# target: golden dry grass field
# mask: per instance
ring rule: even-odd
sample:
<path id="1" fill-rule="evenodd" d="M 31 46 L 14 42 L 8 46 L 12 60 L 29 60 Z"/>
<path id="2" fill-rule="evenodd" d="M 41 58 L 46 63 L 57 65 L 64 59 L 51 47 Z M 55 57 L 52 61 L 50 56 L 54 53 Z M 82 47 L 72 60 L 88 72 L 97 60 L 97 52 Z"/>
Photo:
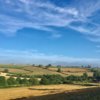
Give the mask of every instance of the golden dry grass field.
<path id="1" fill-rule="evenodd" d="M 45 86 L 44 85 L 40 86 L 36 86 L 30 87 L 26 87 L 12 88 L 4 89 L 0 89 L 0 100 L 9 100 L 19 98 L 28 97 L 32 96 L 33 97 L 37 96 L 41 96 L 55 94 L 65 92 L 65 93 L 75 90 L 81 89 L 88 88 L 88 86 L 84 86 L 74 85 L 49 85 Z M 34 100 L 33 98 L 32 100 Z"/>
<path id="2" fill-rule="evenodd" d="M 14 67 L 10 66 L 10 68 L 8 65 L 7 69 L 9 69 L 9 72 L 14 73 L 18 73 L 32 75 L 42 75 L 46 74 L 44 75 L 48 74 L 52 75 L 53 74 L 58 74 L 63 76 L 72 75 L 78 75 L 79 76 L 84 75 L 82 74 L 86 72 L 89 76 L 92 76 L 93 74 L 89 69 L 85 68 L 73 68 L 75 67 L 71 68 L 68 68 L 64 67 L 66 68 L 62 67 L 61 70 L 63 72 L 58 73 L 60 72 L 57 72 L 57 69 L 59 68 L 53 67 L 46 69 L 42 67 L 41 69 L 41 67 L 27 66 L 19 66 L 21 67 L 17 66 L 19 67 Z M 1 67 L 0 66 L 0 71 L 2 71 L 6 68 Z"/>
<path id="3" fill-rule="evenodd" d="M 23 69 L 28 71 L 32 71 L 29 73 L 32 75 L 44 75 L 45 73 L 45 75 L 49 74 L 50 75 L 55 74 L 64 75 L 61 73 L 56 72 L 58 71 L 53 71 L 48 69 L 37 67 L 27 66 L 29 67 L 24 67 Z"/>
<path id="4" fill-rule="evenodd" d="M 90 76 L 94 75 L 93 74 L 89 69 L 85 68 L 68 68 L 64 67 L 66 68 L 61 68 L 62 73 L 61 71 L 61 73 L 57 72 L 57 69 L 59 68 L 54 67 L 48 68 L 48 69 L 36 67 L 31 66 L 25 67 L 22 69 L 29 71 L 34 71 L 29 74 L 38 75 L 51 74 L 58 74 L 63 76 L 70 75 L 76 75 L 80 76 L 84 74 L 82 73 L 86 73 L 85 72 Z"/>
<path id="5" fill-rule="evenodd" d="M 94 74 L 86 68 L 61 68 L 62 73 L 61 71 L 61 73 L 67 75 L 77 75 L 79 76 L 84 75 L 82 74 L 86 72 L 89 76 L 92 76 Z M 49 68 L 49 70 L 53 71 L 57 71 L 57 68 Z"/>

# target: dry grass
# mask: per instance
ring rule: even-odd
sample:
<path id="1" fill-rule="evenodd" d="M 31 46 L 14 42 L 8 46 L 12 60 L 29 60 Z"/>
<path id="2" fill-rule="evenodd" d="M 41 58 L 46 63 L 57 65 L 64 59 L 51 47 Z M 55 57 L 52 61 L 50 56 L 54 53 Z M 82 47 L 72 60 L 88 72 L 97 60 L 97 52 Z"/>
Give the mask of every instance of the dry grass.
<path id="1" fill-rule="evenodd" d="M 62 74 L 69 75 L 77 75 L 79 76 L 84 75 L 82 74 L 86 72 L 89 76 L 92 76 L 94 74 L 91 72 L 86 68 L 61 68 L 62 72 Z M 53 71 L 57 71 L 57 68 L 49 68 L 49 70 Z"/>
<path id="2" fill-rule="evenodd" d="M 65 92 L 53 94 L 50 94 L 41 96 L 37 96 L 33 97 L 32 96 L 30 97 L 26 97 L 14 99 L 11 100 L 100 100 L 100 88 L 96 88 L 98 87 L 94 88 L 82 89 L 70 91 L 68 92 L 69 91 Z"/>
<path id="3" fill-rule="evenodd" d="M 87 69 L 85 68 L 64 68 L 60 69 L 63 71 L 61 73 L 57 72 L 57 68 L 51 68 L 47 69 L 36 67 L 28 66 L 30 67 L 24 67 L 23 69 L 31 71 L 34 71 L 29 74 L 38 75 L 51 74 L 51 75 L 54 74 L 58 74 L 63 76 L 70 75 L 78 75 L 79 76 L 83 75 L 83 73 L 87 72 L 88 75 L 91 76 L 94 74 Z"/>
<path id="4" fill-rule="evenodd" d="M 0 71 L 4 71 L 5 68 L 0 68 Z"/>
<path id="5" fill-rule="evenodd" d="M 25 73 L 26 74 L 30 72 L 28 71 L 26 71 L 22 69 L 12 68 L 6 68 L 9 69 L 9 72 L 14 73 Z M 5 68 L 0 68 L 0 71 L 4 71 Z"/>
<path id="6" fill-rule="evenodd" d="M 36 67 L 30 66 L 25 66 L 27 67 L 22 66 L 22 68 L 16 68 L 18 67 L 12 68 L 8 67 L 10 68 L 6 68 L 9 69 L 9 72 L 15 73 L 19 73 L 31 75 L 39 75 L 50 74 L 50 75 L 54 74 L 58 74 L 63 76 L 72 75 L 76 75 L 80 76 L 84 74 L 83 73 L 87 72 L 88 75 L 91 76 L 94 74 L 91 72 L 86 68 L 61 68 L 62 72 L 61 73 L 57 72 L 57 68 L 53 67 L 55 68 L 52 67 L 48 69 Z M 0 71 L 3 71 L 5 68 L 0 68 Z"/>
<path id="7" fill-rule="evenodd" d="M 83 75 L 83 72 L 77 72 L 79 73 L 73 72 L 61 72 L 67 75 L 70 75 L 81 76 Z M 87 72 L 88 76 L 93 76 L 93 73 L 91 72 Z"/>
<path id="8" fill-rule="evenodd" d="M 43 75 L 46 74 L 44 75 L 48 74 L 52 75 L 53 74 L 57 74 L 64 75 L 55 71 L 52 71 L 44 68 L 34 67 L 30 66 L 28 67 L 27 67 L 22 68 L 29 71 L 33 71 L 29 74 L 33 75 L 31 74 L 36 75 Z"/>
<path id="9" fill-rule="evenodd" d="M 26 74 L 30 72 L 20 69 L 9 69 L 9 72 L 18 73 L 26 73 Z"/>
<path id="10" fill-rule="evenodd" d="M 28 97 L 33 96 L 31 97 L 40 96 L 47 95 L 59 93 L 71 91 L 78 89 L 89 88 L 85 86 L 71 85 L 49 85 L 47 86 L 40 86 L 26 87 L 14 88 L 4 89 L 0 89 L 0 100 L 7 100 L 19 98 L 26 97 Z"/>
<path id="11" fill-rule="evenodd" d="M 85 68 L 62 68 L 61 67 L 62 71 L 68 72 L 72 71 L 70 72 L 85 72 L 89 71 Z M 48 69 L 55 70 L 56 72 L 57 68 L 54 67 L 53 69 L 53 67 Z"/>

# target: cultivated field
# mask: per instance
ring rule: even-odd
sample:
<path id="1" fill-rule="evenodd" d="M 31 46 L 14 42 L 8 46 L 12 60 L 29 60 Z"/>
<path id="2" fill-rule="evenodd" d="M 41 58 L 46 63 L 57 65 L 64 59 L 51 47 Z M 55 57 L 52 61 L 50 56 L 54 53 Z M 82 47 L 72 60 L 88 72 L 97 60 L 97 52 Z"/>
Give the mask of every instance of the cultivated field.
<path id="1" fill-rule="evenodd" d="M 51 95 L 52 94 L 65 93 L 80 89 L 89 88 L 87 86 L 83 86 L 73 85 L 50 85 L 46 86 L 42 85 L 43 86 L 38 86 L 28 87 L 24 87 L 14 88 L 4 89 L 0 89 L 0 100 L 9 100 L 19 98 L 28 97 L 32 96 L 33 97 L 40 96 Z M 38 100 L 38 99 L 31 99 L 34 100 Z M 39 100 L 42 100 L 40 98 Z M 24 98 L 23 100 L 25 100 Z M 46 100 L 48 100 L 47 98 Z"/>
<path id="2" fill-rule="evenodd" d="M 89 76 L 92 76 L 94 74 L 86 68 L 68 68 L 64 67 L 66 68 L 61 68 L 62 72 L 62 74 L 69 75 L 77 75 L 79 76 L 84 75 L 82 74 L 86 72 Z M 57 71 L 57 68 L 49 68 L 49 70 L 53 71 Z"/>
<path id="3" fill-rule="evenodd" d="M 93 74 L 89 69 L 85 68 L 69 68 L 63 67 L 61 68 L 61 72 L 60 73 L 58 72 L 57 71 L 58 68 L 56 67 L 51 67 L 47 69 L 43 68 L 45 67 L 41 67 L 27 66 L 15 66 L 11 65 L 7 66 L 9 65 L 2 66 L 4 65 L 0 66 L 0 71 L 2 71 L 7 68 L 8 70 L 9 68 L 9 72 L 12 73 L 19 73 L 29 75 L 45 75 L 50 74 L 48 75 L 57 74 L 64 76 L 72 75 L 76 75 L 80 76 L 84 74 L 82 73 L 86 73 L 85 72 L 90 76 L 94 75 Z"/>

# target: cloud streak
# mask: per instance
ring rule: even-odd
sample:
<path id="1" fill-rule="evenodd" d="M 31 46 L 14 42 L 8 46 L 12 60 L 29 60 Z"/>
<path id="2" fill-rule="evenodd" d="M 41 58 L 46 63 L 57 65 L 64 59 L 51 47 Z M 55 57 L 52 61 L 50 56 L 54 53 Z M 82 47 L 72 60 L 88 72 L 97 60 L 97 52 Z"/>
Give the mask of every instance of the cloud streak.
<path id="1" fill-rule="evenodd" d="M 74 30 L 78 31 L 83 34 L 91 36 L 100 36 L 99 31 L 100 33 L 100 24 L 96 23 L 94 20 L 93 14 L 95 17 L 95 11 L 99 15 L 98 11 L 100 10 L 100 0 L 96 0 L 94 3 L 94 0 L 88 1 L 88 4 L 86 0 L 74 0 L 72 4 L 69 5 L 68 6 L 66 2 L 66 6 L 58 6 L 48 0 L 10 0 L 1 0 L 0 3 L 1 8 L 0 9 L 0 32 L 3 33 L 10 35 L 11 34 L 16 34 L 18 30 L 20 30 L 24 28 L 34 28 L 39 30 L 50 31 L 51 31 L 52 34 L 54 29 L 52 29 L 48 26 L 59 27 L 68 27 Z M 58 37 L 56 34 L 55 38 L 60 37 L 59 33 L 58 32 Z M 52 35 L 54 36 L 54 34 Z"/>
<path id="2" fill-rule="evenodd" d="M 6 63 L 4 62 L 9 63 L 15 63 L 16 65 L 16 63 L 20 64 L 18 63 L 23 64 L 34 64 L 32 63 L 37 64 L 43 64 L 45 65 L 50 63 L 53 64 L 69 65 L 80 65 L 85 64 L 83 65 L 89 64 L 96 65 L 100 65 L 100 59 L 90 58 L 83 58 L 69 57 L 61 55 L 50 55 L 43 53 L 38 52 L 40 51 L 34 50 L 10 50 L 0 49 L 0 63 Z"/>

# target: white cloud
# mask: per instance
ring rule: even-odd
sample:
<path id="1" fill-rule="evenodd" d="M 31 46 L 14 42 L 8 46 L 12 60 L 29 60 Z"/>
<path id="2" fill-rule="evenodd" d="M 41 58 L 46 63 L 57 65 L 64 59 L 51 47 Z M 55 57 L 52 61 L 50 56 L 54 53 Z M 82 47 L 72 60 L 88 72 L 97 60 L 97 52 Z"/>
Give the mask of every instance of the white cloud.
<path id="1" fill-rule="evenodd" d="M 92 37 L 87 37 L 87 39 L 91 41 L 96 43 L 100 43 L 100 37 L 99 36 L 96 36 Z"/>
<path id="2" fill-rule="evenodd" d="M 53 37 L 60 37 L 59 32 L 56 32 L 55 34 L 55 30 L 50 28 L 49 26 L 58 27 L 68 27 L 74 30 L 78 31 L 83 34 L 91 36 L 99 36 L 100 38 L 100 25 L 93 21 L 93 17 L 94 13 L 100 10 L 100 0 L 95 0 L 97 1 L 92 0 L 88 0 L 88 3 L 87 0 L 75 0 L 72 5 L 67 5 L 63 7 L 58 6 L 54 4 L 48 0 L 10 0 L 1 0 L 0 3 L 0 32 L 4 33 L 8 35 L 16 34 L 17 31 L 27 27 L 32 28 L 34 28 L 39 30 L 50 31 L 53 35 L 54 33 Z M 75 25 L 72 24 L 76 22 L 80 22 L 79 26 Z"/>
<path id="3" fill-rule="evenodd" d="M 25 27 L 29 27 L 43 30 L 49 30 L 48 26 L 57 26 L 61 27 L 65 26 L 70 23 L 73 19 L 72 18 L 73 16 L 77 16 L 78 15 L 78 11 L 74 8 L 70 7 L 72 8 L 64 8 L 58 7 L 54 5 L 47 2 L 40 2 L 39 0 L 35 1 L 37 0 L 17 0 L 15 3 L 15 0 L 5 0 L 6 1 L 2 1 L 1 3 L 2 7 L 1 5 L 0 20 L 0 24 L 1 28 L 0 30 L 1 32 L 9 34 L 14 33 L 14 34 L 19 30 Z M 6 30 L 4 30 L 5 28 L 6 26 Z M 7 2 L 9 1 L 9 3 Z M 4 7 L 5 5 L 5 9 Z M 7 9 L 8 8 L 10 9 Z"/>
<path id="4" fill-rule="evenodd" d="M 0 63 L 14 63 L 29 64 L 34 64 L 32 63 L 39 64 L 44 64 L 44 65 L 49 63 L 54 64 L 70 65 L 74 65 L 89 64 L 96 65 L 100 65 L 100 59 L 90 58 L 83 58 L 69 57 L 61 55 L 50 55 L 42 53 L 40 53 L 36 50 L 10 50 L 0 49 Z"/>

